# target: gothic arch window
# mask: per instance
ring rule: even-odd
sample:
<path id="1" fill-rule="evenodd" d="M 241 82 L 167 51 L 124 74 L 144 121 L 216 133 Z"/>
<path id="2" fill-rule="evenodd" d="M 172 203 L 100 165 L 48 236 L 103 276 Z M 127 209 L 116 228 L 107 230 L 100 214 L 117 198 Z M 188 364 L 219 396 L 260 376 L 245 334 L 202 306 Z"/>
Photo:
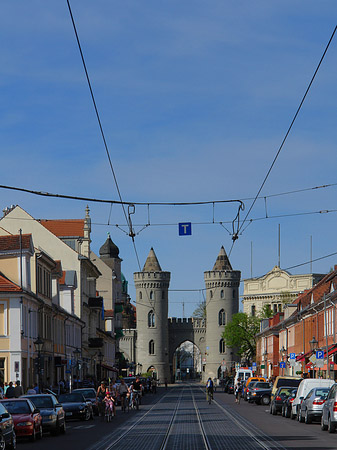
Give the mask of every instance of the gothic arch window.
<path id="1" fill-rule="evenodd" d="M 153 310 L 151 310 L 148 314 L 148 327 L 153 328 L 151 327 L 155 327 L 155 315 Z"/>
<path id="2" fill-rule="evenodd" d="M 152 355 L 155 353 L 154 348 L 154 340 L 150 340 L 149 343 L 149 354 Z"/>
<path id="3" fill-rule="evenodd" d="M 221 309 L 219 312 L 218 322 L 220 326 L 226 324 L 226 314 L 224 310 L 225 309 Z"/>
<path id="4" fill-rule="evenodd" d="M 224 296 L 224 290 L 222 289 L 220 293 L 220 296 L 223 300 Z"/>
<path id="5" fill-rule="evenodd" d="M 162 291 L 162 299 L 165 299 L 165 291 Z"/>
<path id="6" fill-rule="evenodd" d="M 225 343 L 224 339 L 221 339 L 219 342 L 219 353 L 223 354 L 224 352 L 225 354 Z"/>
<path id="7" fill-rule="evenodd" d="M 234 299 L 236 295 L 236 291 L 234 289 L 233 291 L 233 299 Z"/>
<path id="8" fill-rule="evenodd" d="M 213 296 L 213 292 L 214 291 L 210 290 L 210 297 L 212 300 Z"/>
<path id="9" fill-rule="evenodd" d="M 154 296 L 154 295 L 153 291 L 150 291 L 150 300 L 153 300 Z"/>
<path id="10" fill-rule="evenodd" d="M 140 290 L 139 295 L 139 299 L 142 300 L 142 293 Z"/>

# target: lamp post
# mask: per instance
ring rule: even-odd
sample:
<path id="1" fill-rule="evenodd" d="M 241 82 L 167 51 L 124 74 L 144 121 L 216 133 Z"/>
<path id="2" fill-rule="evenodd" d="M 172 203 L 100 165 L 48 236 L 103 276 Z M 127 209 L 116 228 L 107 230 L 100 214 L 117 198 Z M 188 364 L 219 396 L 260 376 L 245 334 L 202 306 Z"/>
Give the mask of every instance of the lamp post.
<path id="1" fill-rule="evenodd" d="M 264 353 L 263 352 L 264 367 L 265 375 L 269 374 L 267 372 L 267 367 L 268 353 L 266 349 Z"/>
<path id="2" fill-rule="evenodd" d="M 101 382 L 102 374 L 102 366 L 103 356 L 104 356 L 101 351 L 100 349 L 98 353 L 99 365 L 99 378 Z"/>
<path id="3" fill-rule="evenodd" d="M 73 351 L 74 357 L 75 355 L 76 367 L 76 387 L 78 388 L 79 370 L 79 357 L 81 353 L 81 351 L 77 348 Z"/>
<path id="4" fill-rule="evenodd" d="M 318 346 L 318 342 L 315 338 L 315 336 L 313 336 L 313 338 L 310 342 L 309 340 L 310 347 L 313 353 L 314 352 L 317 350 Z M 315 378 L 315 371 L 314 369 L 313 378 Z"/>
<path id="5" fill-rule="evenodd" d="M 42 390 L 42 384 L 41 377 L 42 373 L 41 364 L 41 353 L 43 349 L 44 343 L 44 341 L 39 335 L 34 343 L 35 349 L 38 354 L 37 360 L 38 376 L 38 385 L 39 391 L 41 394 Z"/>
<path id="6" fill-rule="evenodd" d="M 280 353 L 282 360 L 282 364 L 284 361 L 284 356 L 286 356 L 287 352 L 287 351 L 284 347 L 283 345 L 282 348 L 280 349 Z M 282 367 L 282 375 L 284 375 L 284 367 Z"/>

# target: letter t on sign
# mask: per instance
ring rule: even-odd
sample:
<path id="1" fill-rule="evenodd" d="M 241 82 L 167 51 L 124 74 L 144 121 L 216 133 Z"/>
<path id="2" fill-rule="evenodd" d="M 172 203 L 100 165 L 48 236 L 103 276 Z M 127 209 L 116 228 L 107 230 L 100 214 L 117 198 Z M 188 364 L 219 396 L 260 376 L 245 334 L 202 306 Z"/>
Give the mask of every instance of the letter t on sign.
<path id="1" fill-rule="evenodd" d="M 192 233 L 192 227 L 190 222 L 186 223 L 179 223 L 179 236 L 184 236 L 191 235 Z"/>

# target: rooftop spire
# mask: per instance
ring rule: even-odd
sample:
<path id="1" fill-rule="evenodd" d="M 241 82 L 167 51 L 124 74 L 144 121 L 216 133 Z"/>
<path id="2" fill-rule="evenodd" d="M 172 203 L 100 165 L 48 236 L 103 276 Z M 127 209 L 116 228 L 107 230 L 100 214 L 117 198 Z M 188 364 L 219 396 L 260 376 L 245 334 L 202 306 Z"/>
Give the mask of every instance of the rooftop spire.
<path id="1" fill-rule="evenodd" d="M 143 268 L 143 272 L 161 272 L 162 270 L 159 263 L 155 253 L 152 247 L 151 248 L 149 254 Z"/>
<path id="2" fill-rule="evenodd" d="M 223 271 L 228 270 L 232 271 L 233 270 L 225 250 L 223 246 L 222 246 L 213 268 L 213 271 Z"/>

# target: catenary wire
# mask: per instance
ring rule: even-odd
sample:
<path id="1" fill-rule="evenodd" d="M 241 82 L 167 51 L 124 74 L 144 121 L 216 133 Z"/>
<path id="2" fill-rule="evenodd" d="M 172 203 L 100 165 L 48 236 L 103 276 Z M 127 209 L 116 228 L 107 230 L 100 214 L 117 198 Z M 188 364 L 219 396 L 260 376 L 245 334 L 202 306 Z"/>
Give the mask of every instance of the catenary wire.
<path id="1" fill-rule="evenodd" d="M 265 177 L 248 211 L 239 228 L 240 232 L 249 216 L 263 188 L 275 164 L 284 145 L 300 111 L 310 89 L 321 65 L 327 52 L 330 45 L 337 29 L 337 25 L 334 29 L 326 47 L 313 75 L 308 86 L 300 103 L 284 137 L 279 148 Z"/>

